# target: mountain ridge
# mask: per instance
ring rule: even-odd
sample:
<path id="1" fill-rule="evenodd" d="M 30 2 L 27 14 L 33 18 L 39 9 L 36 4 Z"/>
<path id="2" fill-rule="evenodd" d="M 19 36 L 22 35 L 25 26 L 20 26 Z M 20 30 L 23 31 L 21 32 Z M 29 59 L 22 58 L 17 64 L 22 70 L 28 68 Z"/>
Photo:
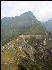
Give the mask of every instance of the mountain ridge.
<path id="1" fill-rule="evenodd" d="M 45 27 L 48 32 L 52 32 L 52 18 L 49 19 L 49 20 L 43 23 Z"/>
<path id="2" fill-rule="evenodd" d="M 50 32 L 48 35 L 48 33 L 41 23 L 41 22 L 37 20 L 35 16 L 30 12 L 27 12 L 23 14 L 19 17 L 18 16 L 13 18 L 9 18 L 8 20 L 8 18 L 4 18 L 4 22 L 2 19 L 1 28 L 1 56 L 2 54 L 1 59 L 1 69 L 4 70 L 52 70 L 52 35 Z"/>
<path id="3" fill-rule="evenodd" d="M 6 42 L 6 39 L 8 41 L 10 39 L 19 35 L 18 35 L 25 34 L 24 32 L 28 32 L 28 30 L 32 27 L 34 31 L 32 34 L 35 32 L 36 35 L 36 32 L 35 31 L 37 30 L 38 32 L 37 33 L 39 33 L 41 31 L 42 32 L 42 30 L 40 28 L 42 27 L 40 25 L 41 25 L 41 22 L 36 19 L 36 17 L 33 14 L 32 12 L 29 11 L 29 12 L 27 12 L 23 14 L 21 16 L 17 16 L 12 18 L 10 17 L 10 18 L 4 18 L 1 20 L 1 34 L 2 36 L 1 36 L 1 40 L 2 42 Z M 34 24 L 34 27 L 36 27 L 38 25 L 39 27 L 36 29 L 36 28 L 34 29 L 32 25 Z M 32 28 L 30 32 L 32 31 Z M 41 30 L 39 31 L 39 29 Z M 42 29 L 44 30 L 43 28 Z M 37 24 L 37 25 L 36 25 Z M 35 26 L 36 25 L 36 26 Z M 9 34 L 9 35 L 8 35 Z"/>

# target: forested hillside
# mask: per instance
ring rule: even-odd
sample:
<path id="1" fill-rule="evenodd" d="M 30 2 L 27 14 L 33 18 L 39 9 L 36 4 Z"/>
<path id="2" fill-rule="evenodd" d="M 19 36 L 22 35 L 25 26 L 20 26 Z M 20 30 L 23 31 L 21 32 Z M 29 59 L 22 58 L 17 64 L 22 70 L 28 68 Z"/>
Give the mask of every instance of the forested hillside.
<path id="1" fill-rule="evenodd" d="M 2 19 L 1 20 L 1 44 L 3 45 L 13 39 L 17 36 L 24 34 L 44 34 L 44 30 L 43 25 L 42 27 L 40 21 L 37 20 L 35 16 L 34 16 L 32 12 L 28 11 L 28 12 L 22 14 L 22 15 L 14 17 L 7 17 L 9 18 L 5 17 Z"/>

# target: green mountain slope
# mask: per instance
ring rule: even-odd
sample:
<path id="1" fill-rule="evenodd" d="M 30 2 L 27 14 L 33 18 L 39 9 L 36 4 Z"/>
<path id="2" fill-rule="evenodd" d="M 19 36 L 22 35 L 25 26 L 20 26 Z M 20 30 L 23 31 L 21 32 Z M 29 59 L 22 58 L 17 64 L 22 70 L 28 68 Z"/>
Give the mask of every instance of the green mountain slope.
<path id="1" fill-rule="evenodd" d="M 20 36 L 16 38 L 16 39 L 9 42 L 3 46 L 1 48 L 1 70 L 5 70 L 3 69 L 8 70 L 52 70 L 52 51 L 51 53 L 52 47 L 52 42 L 49 41 L 47 44 L 47 40 L 44 39 L 46 38 L 42 39 L 43 38 L 41 35 L 40 39 L 38 34 L 38 36 L 36 35 L 20 35 Z M 46 43 L 46 45 L 44 45 L 44 40 Z"/>
<path id="2" fill-rule="evenodd" d="M 35 23 L 34 25 L 33 23 L 29 29 L 25 34 L 34 35 L 44 35 L 46 30 L 45 30 L 41 24 L 39 24 Z"/>
<path id="3" fill-rule="evenodd" d="M 22 14 L 22 15 L 14 17 L 7 17 L 9 18 L 5 17 L 2 19 L 1 20 L 1 44 L 3 45 L 16 37 L 16 36 L 24 34 L 26 34 L 27 32 L 29 33 L 27 34 L 41 34 L 42 33 L 43 35 L 44 29 L 42 28 L 43 27 L 39 25 L 40 23 L 41 22 L 37 20 L 35 16 L 34 16 L 32 12 L 28 11 L 28 12 Z M 30 32 L 28 32 L 28 31 L 30 30 Z"/>
<path id="4" fill-rule="evenodd" d="M 44 23 L 43 23 L 46 28 L 47 31 L 52 32 L 52 18 L 50 19 Z"/>

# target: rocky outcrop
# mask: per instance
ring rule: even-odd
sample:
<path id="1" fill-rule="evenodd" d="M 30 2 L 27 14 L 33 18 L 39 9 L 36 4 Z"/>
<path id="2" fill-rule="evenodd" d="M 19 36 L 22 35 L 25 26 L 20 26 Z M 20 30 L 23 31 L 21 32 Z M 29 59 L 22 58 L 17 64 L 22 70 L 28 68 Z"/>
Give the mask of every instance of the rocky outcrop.
<path id="1" fill-rule="evenodd" d="M 46 64 L 44 63 L 49 62 L 49 59 L 52 58 L 51 56 L 52 52 L 52 50 L 49 52 L 48 48 L 47 50 L 45 46 L 47 45 L 46 40 L 46 38 L 44 39 L 41 38 L 44 36 L 40 35 L 20 35 L 17 39 L 13 40 L 6 44 L 7 45 L 2 46 L 1 51 L 2 58 L 4 54 L 5 56 L 5 60 L 3 57 L 2 60 L 2 66 L 5 67 L 5 66 L 10 69 L 16 66 L 17 68 L 17 70 L 19 70 L 21 66 L 27 70 L 32 70 L 30 69 L 37 70 L 42 70 L 40 69 L 45 70 L 46 70 L 44 66 L 46 66 Z M 47 60 L 48 58 L 48 62 Z"/>

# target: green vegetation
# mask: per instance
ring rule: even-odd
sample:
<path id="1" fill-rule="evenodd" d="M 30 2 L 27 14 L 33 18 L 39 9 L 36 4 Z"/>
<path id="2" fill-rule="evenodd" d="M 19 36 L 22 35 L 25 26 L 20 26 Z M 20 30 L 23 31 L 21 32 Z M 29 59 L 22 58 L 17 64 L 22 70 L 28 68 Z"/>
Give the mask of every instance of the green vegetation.
<path id="1" fill-rule="evenodd" d="M 49 32 L 52 32 L 52 18 L 49 19 L 49 20 L 43 23 L 43 25 L 47 28 L 45 29 Z"/>
<path id="2" fill-rule="evenodd" d="M 40 66 L 37 66 L 39 65 L 35 63 L 34 65 L 35 65 L 36 70 L 41 70 Z"/>
<path id="3" fill-rule="evenodd" d="M 27 70 L 28 69 L 28 70 L 34 70 L 35 69 L 35 70 L 52 70 L 52 65 L 51 64 L 52 64 L 51 60 L 52 60 L 51 54 L 50 53 L 48 53 L 51 50 L 52 42 L 48 41 L 46 46 L 45 46 L 45 49 L 43 48 L 44 46 L 43 46 L 43 41 L 44 39 L 41 38 L 38 38 L 37 40 L 35 36 L 32 36 L 30 35 L 30 38 L 29 39 L 27 39 L 28 41 L 27 44 L 29 44 L 27 45 L 25 44 L 26 42 L 24 42 L 24 41 L 26 38 L 22 37 L 19 39 L 19 38 L 17 38 L 18 39 L 18 44 L 19 44 L 19 42 L 21 41 L 21 43 L 24 43 L 25 45 L 26 45 L 26 49 L 25 49 L 25 46 L 23 48 L 19 48 L 21 46 L 22 47 L 23 45 L 22 44 L 17 46 L 17 40 L 15 39 L 9 43 L 9 45 L 4 45 L 6 49 L 6 47 L 9 47 L 10 49 L 7 49 L 5 50 L 3 49 L 3 52 L 1 53 L 2 56 L 1 56 L 1 63 L 2 63 L 2 66 L 1 66 L 2 70 L 6 69 L 5 70 L 11 70 L 12 68 L 13 70 Z M 7 64 L 4 64 L 4 62 L 8 62 L 9 66 Z M 13 48 L 10 48 L 10 47 L 12 47 L 13 44 L 14 47 Z M 28 45 L 30 45 L 29 48 L 27 48 L 28 47 Z M 23 39 L 23 41 L 20 40 Z M 18 49 L 15 49 L 17 47 Z M 26 49 L 29 49 L 26 51 Z M 44 49 L 41 51 L 41 49 Z M 32 60 L 32 57 L 33 57 L 33 60 Z M 29 53 L 29 51 L 31 52 Z M 14 44 L 14 43 L 16 43 Z M 40 46 L 40 45 L 42 45 Z M 31 48 L 31 47 L 33 47 Z M 42 48 L 40 49 L 40 48 Z M 6 52 L 8 52 L 6 53 Z M 32 53 L 34 53 L 32 54 Z M 50 54 L 48 55 L 48 54 Z M 44 56 L 42 57 L 42 56 Z M 23 38 L 24 38 L 24 39 Z M 42 47 L 43 46 L 43 47 Z M 15 50 L 14 50 L 15 49 Z M 25 49 L 25 50 L 24 49 Z M 41 58 L 41 59 L 40 58 Z"/>
<path id="4" fill-rule="evenodd" d="M 44 32 L 44 28 L 43 27 L 40 23 L 35 17 L 32 12 L 28 11 L 30 12 L 27 12 L 19 16 L 13 17 L 14 18 L 10 17 L 6 18 L 6 17 L 2 19 L 1 20 L 1 45 L 4 45 L 8 42 L 13 39 L 17 36 L 24 34 L 27 35 L 25 34 L 32 35 L 40 34 L 38 35 L 42 34 L 46 34 Z M 32 22 L 32 20 L 33 20 L 33 21 Z M 32 25 L 32 23 L 33 23 L 33 24 Z"/>
<path id="5" fill-rule="evenodd" d="M 44 30 L 43 26 L 40 25 L 40 24 L 34 23 L 36 24 L 32 24 L 30 28 L 25 34 L 30 35 L 44 35 L 45 34 L 45 30 Z"/>
<path id="6" fill-rule="evenodd" d="M 29 11 L 30 12 L 27 12 L 19 16 L 14 17 L 10 17 L 6 18 L 6 17 L 1 20 L 1 70 L 52 70 L 52 34 L 51 32 L 47 32 L 46 30 L 36 18 L 33 14 L 33 13 Z"/>
<path id="7" fill-rule="evenodd" d="M 19 69 L 20 70 L 27 70 L 27 68 L 20 64 L 18 65 Z"/>

